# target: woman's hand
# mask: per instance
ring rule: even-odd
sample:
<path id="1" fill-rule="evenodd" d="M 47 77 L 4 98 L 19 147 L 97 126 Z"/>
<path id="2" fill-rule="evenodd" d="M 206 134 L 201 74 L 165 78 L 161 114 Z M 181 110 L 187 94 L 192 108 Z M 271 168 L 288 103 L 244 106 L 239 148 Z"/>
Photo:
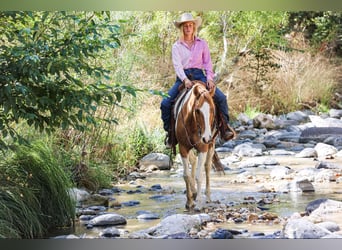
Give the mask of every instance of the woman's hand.
<path id="1" fill-rule="evenodd" d="M 207 86 L 208 90 L 210 90 L 214 88 L 215 86 L 215 84 L 213 80 L 208 80 L 207 82 Z"/>
<path id="2" fill-rule="evenodd" d="M 190 80 L 186 78 L 184 81 L 184 84 L 187 89 L 190 89 L 193 85 L 193 84 Z"/>

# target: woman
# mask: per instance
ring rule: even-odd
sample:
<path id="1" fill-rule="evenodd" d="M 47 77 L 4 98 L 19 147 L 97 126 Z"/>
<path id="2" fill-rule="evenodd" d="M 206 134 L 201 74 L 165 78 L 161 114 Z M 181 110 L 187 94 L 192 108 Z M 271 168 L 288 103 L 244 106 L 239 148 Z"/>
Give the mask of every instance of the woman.
<path id="1" fill-rule="evenodd" d="M 177 22 L 176 20 L 174 24 L 180 31 L 179 39 L 173 44 L 172 51 L 172 60 L 176 75 L 177 75 L 176 81 L 172 88 L 168 92 L 168 97 L 163 99 L 161 103 L 161 117 L 164 124 L 164 128 L 168 133 L 166 145 L 170 146 L 169 138 L 171 113 L 172 103 L 179 93 L 179 86 L 184 83 L 186 88 L 192 88 L 192 80 L 199 80 L 207 84 L 207 90 L 215 87 L 212 63 L 209 49 L 206 41 L 197 37 L 197 31 L 202 21 L 200 17 L 195 18 L 189 13 L 183 13 Z M 217 86 L 214 97 L 214 100 L 222 116 L 225 123 L 220 131 L 222 140 L 231 140 L 234 135 L 229 126 L 229 118 L 227 101 L 226 97 Z"/>

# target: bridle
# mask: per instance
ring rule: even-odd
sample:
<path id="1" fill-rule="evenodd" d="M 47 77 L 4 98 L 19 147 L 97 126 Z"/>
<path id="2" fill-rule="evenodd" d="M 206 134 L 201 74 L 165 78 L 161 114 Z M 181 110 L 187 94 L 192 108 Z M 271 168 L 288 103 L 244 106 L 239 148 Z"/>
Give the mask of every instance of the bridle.
<path id="1" fill-rule="evenodd" d="M 198 142 L 192 143 L 190 138 L 189 133 L 186 126 L 185 127 L 184 115 L 182 111 L 180 111 L 181 118 L 183 126 L 185 130 L 186 137 L 188 142 L 192 147 L 196 147 L 198 144 L 202 143 L 201 141 L 202 129 L 200 123 L 196 122 L 196 119 L 195 122 L 197 125 L 197 126 L 199 138 Z M 204 94 L 208 93 L 207 90 L 202 90 L 196 98 L 196 102 L 194 110 L 192 111 L 193 113 L 193 117 L 197 117 L 196 116 L 195 112 L 199 110 L 198 105 L 199 100 Z M 218 131 L 217 128 L 214 134 L 208 142 L 207 144 L 210 144 L 214 141 L 218 134 Z M 215 127 L 216 123 L 215 114 L 214 112 L 214 117 L 213 122 L 211 125 L 211 129 Z M 191 90 L 192 91 L 191 89 L 188 89 L 187 92 Z M 202 98 L 207 98 L 205 97 L 204 97 Z"/>

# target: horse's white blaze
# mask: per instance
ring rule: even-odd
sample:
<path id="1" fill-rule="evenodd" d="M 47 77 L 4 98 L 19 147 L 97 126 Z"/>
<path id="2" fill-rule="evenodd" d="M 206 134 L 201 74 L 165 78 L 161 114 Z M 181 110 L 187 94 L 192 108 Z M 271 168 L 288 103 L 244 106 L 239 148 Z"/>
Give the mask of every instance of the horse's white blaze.
<path id="1" fill-rule="evenodd" d="M 204 127 L 205 129 L 203 134 L 202 137 L 205 141 L 205 142 L 209 142 L 211 139 L 212 133 L 211 135 L 210 118 L 210 107 L 208 103 L 206 102 L 205 101 L 200 109 L 204 117 L 204 123 L 205 121 Z"/>

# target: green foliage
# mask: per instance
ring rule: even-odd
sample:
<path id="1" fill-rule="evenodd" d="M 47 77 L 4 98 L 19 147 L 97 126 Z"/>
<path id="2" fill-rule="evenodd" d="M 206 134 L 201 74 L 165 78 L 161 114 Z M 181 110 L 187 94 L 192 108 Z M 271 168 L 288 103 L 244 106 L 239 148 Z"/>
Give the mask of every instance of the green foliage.
<path id="1" fill-rule="evenodd" d="M 45 231 L 39 217 L 38 210 L 40 213 L 40 206 L 34 194 L 33 190 L 18 185 L 17 187 L 12 186 L 0 187 L 0 238 L 8 238 L 12 239 L 29 238 L 42 237 Z"/>
<path id="2" fill-rule="evenodd" d="M 305 36 L 309 43 L 321 51 L 327 51 L 331 54 L 337 54 L 338 56 L 342 56 L 342 13 L 333 11 L 300 11 L 296 12 L 290 12 L 289 17 L 289 24 L 288 29 L 297 32 L 302 30 L 305 31 Z"/>
<path id="3" fill-rule="evenodd" d="M 262 113 L 262 112 L 259 106 L 256 107 L 249 104 L 248 105 L 247 103 L 246 108 L 244 113 L 251 119 L 255 118 L 258 114 Z"/>
<path id="4" fill-rule="evenodd" d="M 2 208 L 0 214 L 0 224 L 5 225 L 11 225 L 8 230 L 9 235 L 3 232 L 4 228 L 0 228 L 0 233 L 4 237 L 8 237 L 35 238 L 44 236 L 49 229 L 61 226 L 70 226 L 75 215 L 75 201 L 72 200 L 69 194 L 69 189 L 71 186 L 70 175 L 63 166 L 61 166 L 54 155 L 53 151 L 44 142 L 35 142 L 31 146 L 23 145 L 17 146 L 13 153 L 7 155 L 0 165 L 0 178 L 1 182 L 0 197 L 0 207 Z"/>
<path id="5" fill-rule="evenodd" d="M 72 179 L 75 185 L 80 188 L 85 188 L 88 190 L 95 192 L 102 188 L 107 188 L 111 186 L 113 179 L 113 174 L 111 171 L 111 167 L 104 163 L 98 164 L 95 162 L 89 162 L 86 164 L 81 162 L 75 165 L 71 166 L 72 175 Z"/>
<path id="6" fill-rule="evenodd" d="M 107 13 L 85 12 L 0 12 L 0 32 L 2 36 L 0 40 L 0 128 L 3 138 L 9 135 L 16 139 L 20 138 L 12 124 L 24 120 L 31 126 L 42 131 L 50 132 L 59 127 L 66 128 L 71 126 L 84 131 L 88 124 L 97 124 L 94 114 L 100 105 L 117 105 L 121 102 L 122 92 L 126 86 L 110 83 L 110 71 L 102 65 L 101 59 L 105 52 L 120 47 L 120 26 L 111 23 L 110 18 Z M 135 94 L 134 88 L 129 87 L 130 93 Z M 1 140 L 2 145 L 5 141 Z"/>
<path id="7" fill-rule="evenodd" d="M 111 164 L 111 168 L 113 172 L 114 180 L 124 177 L 131 171 L 132 171 L 142 157 L 152 152 L 163 152 L 163 139 L 161 134 L 159 130 L 150 131 L 143 125 L 135 124 L 133 128 L 115 136 L 113 140 L 113 146 L 109 152 L 108 150 L 106 158 Z"/>

